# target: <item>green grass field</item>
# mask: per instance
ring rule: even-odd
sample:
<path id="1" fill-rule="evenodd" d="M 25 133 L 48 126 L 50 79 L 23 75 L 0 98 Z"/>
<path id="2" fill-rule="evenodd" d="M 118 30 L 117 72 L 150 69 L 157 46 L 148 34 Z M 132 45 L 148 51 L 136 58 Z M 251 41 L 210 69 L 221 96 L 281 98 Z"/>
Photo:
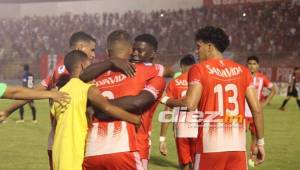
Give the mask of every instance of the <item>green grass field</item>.
<path id="1" fill-rule="evenodd" d="M 47 139 L 50 125 L 49 116 L 49 110 L 47 101 L 37 101 L 36 103 L 38 114 L 38 123 L 36 124 L 31 123 L 31 114 L 26 106 L 25 120 L 25 124 L 16 124 L 15 122 L 18 118 L 18 113 L 14 113 L 7 121 L 5 124 L 0 124 L 0 170 L 48 170 L 47 145 Z M 265 133 L 267 158 L 264 164 L 253 169 L 262 170 L 300 170 L 300 146 L 300 112 L 297 108 L 295 100 L 290 101 L 287 106 L 285 112 L 277 111 L 282 101 L 283 97 L 277 97 L 273 100 L 271 105 L 266 107 L 264 111 L 265 115 Z M 152 170 L 166 169 L 170 170 L 174 169 L 178 169 L 176 151 L 171 128 L 169 129 L 168 140 L 167 138 L 169 155 L 166 157 L 161 156 L 158 149 L 158 142 L 160 126 L 157 120 L 157 114 L 153 121 L 152 151 L 150 165 L 149 169 Z M 6 107 L 12 101 L 4 100 L 0 100 L 0 110 Z"/>

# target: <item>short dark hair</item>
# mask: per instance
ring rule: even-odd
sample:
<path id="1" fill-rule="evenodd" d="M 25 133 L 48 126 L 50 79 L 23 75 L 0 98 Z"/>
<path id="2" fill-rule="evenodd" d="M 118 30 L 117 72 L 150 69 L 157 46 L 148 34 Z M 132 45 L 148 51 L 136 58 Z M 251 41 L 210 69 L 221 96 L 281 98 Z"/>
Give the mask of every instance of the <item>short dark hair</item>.
<path id="1" fill-rule="evenodd" d="M 82 31 L 78 32 L 76 32 L 72 34 L 70 39 L 69 41 L 69 45 L 70 47 L 74 47 L 77 43 L 81 41 L 86 42 L 95 42 L 96 44 L 96 39 L 89 34 L 86 33 Z"/>
<path id="2" fill-rule="evenodd" d="M 140 34 L 142 35 L 138 35 L 135 39 L 136 43 L 138 41 L 142 42 L 146 42 L 147 43 L 153 47 L 155 51 L 158 49 L 158 42 L 157 40 L 153 35 L 149 34 Z"/>
<path id="3" fill-rule="evenodd" d="M 250 56 L 247 58 L 247 62 L 249 62 L 250 60 L 254 60 L 258 63 L 256 64 L 259 64 L 259 60 L 257 56 L 253 55 L 254 56 Z"/>
<path id="4" fill-rule="evenodd" d="M 214 44 L 214 46 L 219 50 L 217 51 L 223 52 L 226 50 L 229 45 L 229 38 L 228 36 L 221 28 L 217 27 L 210 26 L 206 26 L 206 27 L 199 29 L 196 34 L 195 39 L 197 41 L 201 40 L 202 41 L 205 43 L 210 43 Z"/>
<path id="5" fill-rule="evenodd" d="M 29 71 L 29 65 L 28 64 L 24 64 L 23 67 L 24 71 Z"/>
<path id="6" fill-rule="evenodd" d="M 70 52 L 65 56 L 64 62 L 64 66 L 65 64 L 66 69 L 69 73 L 73 73 L 74 70 L 78 63 L 82 62 L 88 59 L 88 56 L 83 52 L 79 50 L 74 50 Z"/>
<path id="7" fill-rule="evenodd" d="M 112 32 L 108 35 L 107 42 L 107 49 L 111 49 L 113 45 L 116 41 L 124 41 L 130 43 L 132 43 L 132 39 L 130 35 L 126 31 L 122 30 L 116 30 Z"/>
<path id="8" fill-rule="evenodd" d="M 196 62 L 193 55 L 189 54 L 185 55 L 180 61 L 180 65 L 183 66 L 189 66 L 195 64 Z"/>

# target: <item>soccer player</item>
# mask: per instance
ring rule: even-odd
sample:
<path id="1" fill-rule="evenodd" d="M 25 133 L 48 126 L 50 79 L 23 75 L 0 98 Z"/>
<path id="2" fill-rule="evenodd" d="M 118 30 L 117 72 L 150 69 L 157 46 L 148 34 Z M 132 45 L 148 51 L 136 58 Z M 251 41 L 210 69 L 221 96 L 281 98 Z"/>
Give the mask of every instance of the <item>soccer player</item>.
<path id="1" fill-rule="evenodd" d="M 29 66 L 30 65 L 26 64 L 22 67 L 24 67 L 24 71 L 22 79 L 22 83 L 23 87 L 29 88 L 33 88 L 34 82 L 34 78 L 33 74 L 29 72 Z M 28 103 L 31 110 L 33 119 L 32 121 L 33 123 L 37 123 L 36 116 L 36 109 L 34 105 L 34 101 L 31 101 Z M 20 120 L 17 120 L 16 123 L 24 123 L 24 108 L 22 105 L 19 110 L 20 116 Z"/>
<path id="2" fill-rule="evenodd" d="M 90 35 L 84 32 L 74 32 L 70 38 L 69 42 L 70 50 L 78 50 L 82 51 L 87 54 L 91 61 L 95 58 L 95 54 L 96 40 Z M 34 87 L 35 89 L 40 90 L 49 90 L 53 88 L 60 87 L 69 79 L 69 74 L 66 70 L 64 64 L 64 60 L 60 60 L 56 65 L 53 72 L 46 77 L 40 84 Z M 119 68 L 123 70 L 126 70 L 125 73 L 132 76 L 134 75 L 134 68 L 132 64 L 125 60 L 121 60 L 117 58 L 113 58 L 100 63 L 99 69 L 101 68 L 106 70 L 111 67 Z M 29 102 L 30 101 L 17 101 L 9 107 L 0 113 L 3 117 L 7 117 L 20 107 Z M 52 148 L 54 133 L 54 129 L 52 128 L 48 139 L 48 153 L 50 169 L 52 169 Z M 50 115 L 52 127 L 55 126 L 55 122 Z"/>
<path id="3" fill-rule="evenodd" d="M 170 107 L 176 107 L 185 106 L 191 111 L 198 109 L 197 113 L 199 120 L 199 127 L 195 158 L 194 169 L 209 170 L 231 170 L 236 169 L 243 170 L 247 170 L 246 157 L 246 131 L 244 118 L 245 108 L 245 104 L 246 98 L 251 109 L 253 116 L 256 129 L 258 153 L 255 161 L 257 165 L 262 163 L 265 159 L 264 140 L 263 116 L 255 89 L 252 84 L 253 80 L 251 74 L 247 68 L 230 60 L 224 58 L 222 53 L 229 46 L 229 38 L 221 28 L 211 26 L 207 26 L 197 31 L 195 38 L 199 56 L 201 62 L 191 67 L 188 74 L 188 88 L 186 97 L 180 100 L 171 99 L 165 95 L 160 101 Z"/>
<path id="4" fill-rule="evenodd" d="M 91 84 L 86 84 L 79 79 L 79 75 L 83 69 L 90 64 L 90 60 L 84 52 L 78 50 L 74 50 L 67 54 L 64 61 L 64 64 L 71 78 L 66 85 L 61 88 L 60 91 L 68 93 L 72 98 L 70 103 L 68 106 L 64 107 L 54 104 L 51 110 L 52 113 L 55 117 L 57 123 L 55 129 L 55 133 L 53 147 L 53 170 L 81 170 L 84 157 L 85 143 L 88 127 L 88 123 L 86 113 L 86 109 L 88 101 L 93 105 L 97 107 L 105 113 L 117 118 L 133 123 L 137 125 L 140 124 L 140 118 L 136 115 L 131 114 L 117 107 L 110 104 L 101 94 L 97 87 Z"/>
<path id="5" fill-rule="evenodd" d="M 164 66 L 160 64 L 155 64 L 154 60 L 157 59 L 158 42 L 157 40 L 153 35 L 149 34 L 142 34 L 135 37 L 134 42 L 133 49 L 133 53 L 132 55 L 135 60 L 148 64 L 152 63 L 153 64 L 161 70 L 162 72 L 158 74 L 165 76 L 163 77 L 169 77 L 173 75 L 173 70 L 168 67 Z M 141 117 L 142 122 L 141 126 L 138 131 L 137 136 L 137 145 L 140 155 L 143 166 L 145 170 L 149 169 L 148 168 L 148 163 L 150 158 L 151 144 L 152 119 L 156 110 L 158 103 L 159 105 L 159 100 L 156 100 L 152 105 L 149 110 L 148 110 L 142 114 L 142 119 Z M 158 97 L 159 99 L 162 95 L 164 88 L 162 88 L 159 93 Z"/>
<path id="6" fill-rule="evenodd" d="M 86 147 L 86 156 L 84 164 L 84 168 L 88 170 L 107 169 L 143 169 L 143 167 L 139 155 L 136 140 L 136 131 L 134 126 L 123 121 L 118 121 L 105 117 L 101 116 L 96 112 L 92 126 L 89 131 Z M 122 107 L 128 111 L 133 108 L 137 111 L 133 113 L 142 113 L 149 108 L 155 100 L 157 100 L 160 91 L 164 90 L 164 81 L 162 77 L 157 76 L 161 71 L 151 63 L 141 63 L 135 65 L 136 69 L 136 73 L 135 77 L 128 77 L 116 70 L 112 69 L 101 75 L 96 78 L 95 82 L 97 86 L 102 92 L 103 95 L 110 99 L 110 102 L 118 106 L 123 105 Z M 132 55 L 132 44 L 130 35 L 126 32 L 121 30 L 113 31 L 108 37 L 107 44 L 107 49 L 108 55 L 120 58 L 127 59 Z M 98 72 L 96 69 L 98 64 L 95 64 L 86 69 L 86 74 L 89 72 Z M 81 78 L 85 79 L 83 74 Z"/>
<path id="7" fill-rule="evenodd" d="M 156 64 L 157 67 L 160 67 L 160 71 L 161 70 L 164 77 L 173 77 L 174 73 L 173 69 L 170 67 L 159 64 L 156 63 L 159 63 L 157 55 L 159 54 L 157 53 L 158 47 L 158 42 L 156 38 L 153 35 L 149 34 L 141 34 L 136 37 L 135 36 L 133 47 L 133 52 L 131 60 L 135 60 L 143 62 Z"/>
<path id="8" fill-rule="evenodd" d="M 247 60 L 248 67 L 250 71 L 253 78 L 253 84 L 255 88 L 257 91 L 257 97 L 263 109 L 272 99 L 276 93 L 276 88 L 270 81 L 267 77 L 258 71 L 259 69 L 259 60 L 257 56 L 249 56 Z M 246 103 L 245 114 L 246 119 L 247 123 L 247 127 L 245 128 L 248 128 L 248 124 L 249 122 L 249 127 L 251 134 L 252 141 L 251 148 L 251 154 L 256 154 L 256 144 L 255 131 L 256 133 L 255 127 L 252 116 L 252 114 L 248 105 Z M 263 93 L 262 95 L 263 88 L 267 88 L 267 89 L 271 90 L 271 92 L 267 97 L 266 99 L 263 99 Z"/>
<path id="9" fill-rule="evenodd" d="M 300 69 L 297 67 L 295 67 L 292 74 L 289 77 L 289 84 L 288 89 L 287 96 L 283 102 L 280 108 L 278 109 L 284 111 L 285 109 L 285 105 L 287 104 L 291 97 L 297 98 L 296 99 L 298 106 L 299 111 L 300 109 L 300 100 L 298 96 L 298 92 L 296 86 L 297 81 L 296 76 L 300 73 Z"/>
<path id="10" fill-rule="evenodd" d="M 196 140 L 198 132 L 198 127 L 194 124 L 190 122 L 175 122 L 174 127 L 176 142 L 177 152 L 180 168 L 184 170 L 188 170 L 192 168 L 192 164 L 194 159 L 195 149 Z M 191 55 L 186 55 L 180 60 L 180 65 L 182 74 L 178 77 L 170 81 L 167 87 L 166 94 L 169 97 L 175 99 L 179 99 L 183 98 L 186 94 L 188 87 L 188 81 L 187 83 L 188 75 L 188 71 L 191 66 L 195 63 L 195 58 Z M 167 155 L 166 136 L 169 123 L 163 122 L 161 123 L 160 140 L 160 146 L 159 148 L 162 155 Z M 183 120 L 187 121 L 188 117 L 187 112 L 178 112 L 178 120 Z M 177 110 L 180 111 L 181 109 Z"/>

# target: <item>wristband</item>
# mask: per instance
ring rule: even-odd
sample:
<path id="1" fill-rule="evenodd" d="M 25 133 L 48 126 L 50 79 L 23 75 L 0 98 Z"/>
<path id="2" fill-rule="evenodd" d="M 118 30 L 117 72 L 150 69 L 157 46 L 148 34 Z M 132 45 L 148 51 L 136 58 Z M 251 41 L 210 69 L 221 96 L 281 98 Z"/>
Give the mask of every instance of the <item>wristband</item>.
<path id="1" fill-rule="evenodd" d="M 264 144 L 264 138 L 260 138 L 262 139 L 258 139 L 256 143 L 258 146 L 263 146 Z"/>
<path id="2" fill-rule="evenodd" d="M 159 141 L 161 142 L 165 142 L 166 138 L 167 137 L 161 136 L 160 135 Z"/>
<path id="3" fill-rule="evenodd" d="M 161 103 L 166 105 L 167 102 L 170 98 L 171 97 L 165 96 L 161 99 Z"/>

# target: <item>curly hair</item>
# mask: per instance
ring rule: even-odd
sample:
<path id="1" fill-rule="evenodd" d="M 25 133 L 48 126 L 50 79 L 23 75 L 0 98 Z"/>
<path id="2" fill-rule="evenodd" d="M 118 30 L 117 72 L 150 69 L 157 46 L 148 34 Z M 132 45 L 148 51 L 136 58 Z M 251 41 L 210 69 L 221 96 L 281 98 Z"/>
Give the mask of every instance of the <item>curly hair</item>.
<path id="1" fill-rule="evenodd" d="M 199 29 L 196 34 L 195 39 L 197 41 L 201 40 L 202 41 L 205 43 L 212 43 L 220 52 L 224 52 L 229 45 L 229 38 L 227 34 L 220 28 L 211 26 L 206 26 L 206 27 Z"/>

